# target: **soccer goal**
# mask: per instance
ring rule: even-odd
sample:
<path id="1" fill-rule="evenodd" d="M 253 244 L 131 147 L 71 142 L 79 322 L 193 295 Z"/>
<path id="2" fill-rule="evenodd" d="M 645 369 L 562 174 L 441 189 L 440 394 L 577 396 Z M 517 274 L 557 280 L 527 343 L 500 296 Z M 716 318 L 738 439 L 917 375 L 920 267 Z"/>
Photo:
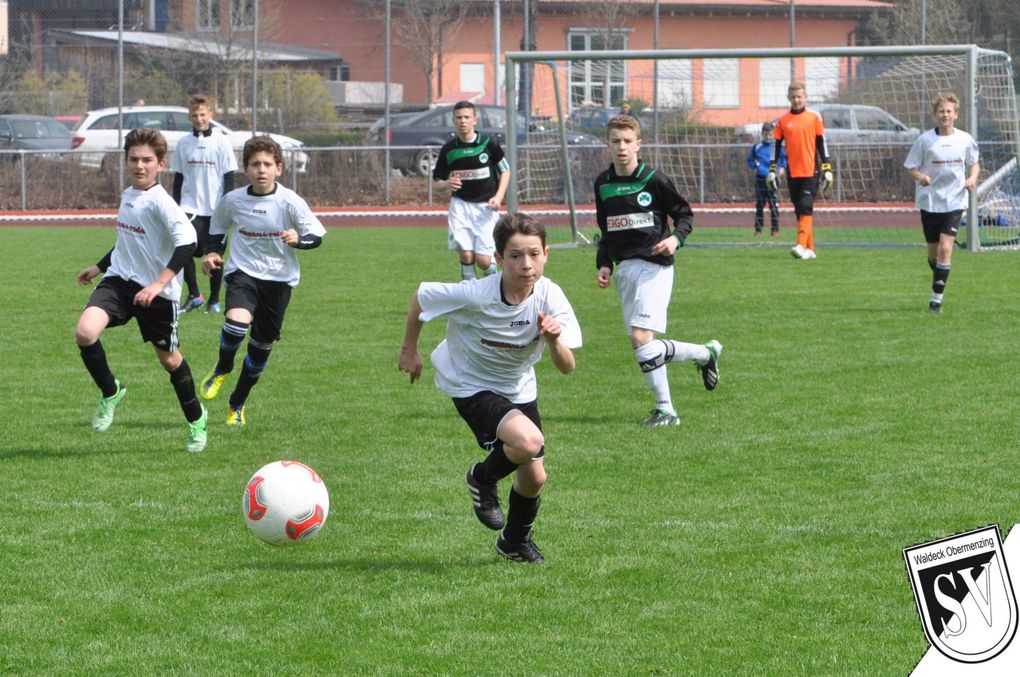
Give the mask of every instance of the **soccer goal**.
<path id="1" fill-rule="evenodd" d="M 517 52 L 506 53 L 506 102 L 509 126 L 526 132 L 508 135 L 507 154 L 512 169 L 508 206 L 542 215 L 557 233 L 555 240 L 579 244 L 592 241 L 595 232 L 592 185 L 595 176 L 610 164 L 603 142 L 606 120 L 626 101 L 643 124 L 642 158 L 671 177 L 695 209 L 696 243 L 723 245 L 761 244 L 753 235 L 755 183 L 746 158 L 765 121 L 774 121 L 788 109 L 787 86 L 793 78 L 807 85 L 808 106 L 821 113 L 835 173 L 835 185 L 815 203 L 815 238 L 819 243 L 878 246 L 919 244 L 919 219 L 913 204 L 914 184 L 901 166 L 913 141 L 925 129 L 934 126 L 930 102 L 939 91 L 954 91 L 962 100 L 957 127 L 973 134 L 980 146 L 980 187 L 973 193 L 963 242 L 972 250 L 1020 245 L 1020 174 L 1017 170 L 1020 136 L 1012 62 L 1006 53 L 965 46 L 803 48 L 798 49 Z M 781 237 L 773 239 L 787 244 L 795 232 L 795 219 L 783 185 L 781 192 Z"/>

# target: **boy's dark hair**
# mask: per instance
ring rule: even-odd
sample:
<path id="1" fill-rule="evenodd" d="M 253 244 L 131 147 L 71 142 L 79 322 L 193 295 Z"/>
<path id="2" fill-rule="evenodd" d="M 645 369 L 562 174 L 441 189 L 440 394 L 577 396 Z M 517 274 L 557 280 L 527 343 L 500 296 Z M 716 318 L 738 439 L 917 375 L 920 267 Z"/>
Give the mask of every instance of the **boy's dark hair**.
<path id="1" fill-rule="evenodd" d="M 613 129 L 630 130 L 634 131 L 638 139 L 641 139 L 641 125 L 637 118 L 631 115 L 624 114 L 615 116 L 610 119 L 606 126 L 606 138 L 608 139 L 609 131 Z"/>
<path id="2" fill-rule="evenodd" d="M 774 129 L 774 123 L 766 121 L 762 126 L 761 131 L 763 134 L 772 132 Z"/>
<path id="3" fill-rule="evenodd" d="M 132 147 L 144 145 L 149 145 L 154 152 L 158 161 L 162 161 L 166 158 L 167 152 L 167 144 L 165 138 L 158 130 L 149 128 L 137 128 L 129 132 L 125 138 L 124 147 L 125 159 L 127 159 L 129 151 Z"/>
<path id="4" fill-rule="evenodd" d="M 196 93 L 189 98 L 188 105 L 189 109 L 196 106 L 203 105 L 207 107 L 211 112 L 215 108 L 212 99 L 209 95 L 202 93 Z"/>
<path id="5" fill-rule="evenodd" d="M 283 165 L 283 154 L 281 146 L 273 139 L 267 135 L 258 135 L 249 139 L 244 145 L 242 155 L 242 163 L 243 167 L 247 166 L 250 159 L 254 154 L 261 152 L 267 152 L 272 154 L 277 165 Z"/>
<path id="6" fill-rule="evenodd" d="M 461 100 L 456 103 L 453 109 L 455 113 L 457 110 L 466 109 L 471 109 L 472 111 L 476 111 L 476 108 L 473 102 L 466 100 Z"/>
<path id="7" fill-rule="evenodd" d="M 540 237 L 543 248 L 546 246 L 547 234 L 545 226 L 535 218 L 525 213 L 508 213 L 501 216 L 494 227 L 493 235 L 496 251 L 502 256 L 509 240 L 513 235 L 518 234 Z"/>

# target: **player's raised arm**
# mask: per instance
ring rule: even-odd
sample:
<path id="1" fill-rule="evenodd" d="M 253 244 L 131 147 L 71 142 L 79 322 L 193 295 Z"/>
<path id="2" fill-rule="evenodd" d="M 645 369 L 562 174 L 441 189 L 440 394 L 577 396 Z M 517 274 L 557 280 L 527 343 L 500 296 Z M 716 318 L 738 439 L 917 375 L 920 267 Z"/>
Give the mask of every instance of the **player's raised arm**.
<path id="1" fill-rule="evenodd" d="M 556 317 L 539 313 L 538 318 L 540 332 L 547 342 L 553 363 L 562 374 L 570 374 L 576 367 L 575 357 L 572 350 L 559 340 L 562 330 L 560 323 Z"/>

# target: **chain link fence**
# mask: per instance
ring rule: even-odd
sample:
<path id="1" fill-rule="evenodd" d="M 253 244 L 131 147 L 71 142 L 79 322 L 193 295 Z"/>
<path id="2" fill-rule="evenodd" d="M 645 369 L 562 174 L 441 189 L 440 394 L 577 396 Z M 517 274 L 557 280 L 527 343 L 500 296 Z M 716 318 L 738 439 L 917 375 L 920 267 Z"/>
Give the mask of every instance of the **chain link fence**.
<path id="1" fill-rule="evenodd" d="M 184 106 L 192 93 L 205 92 L 217 100 L 217 119 L 236 130 L 281 133 L 303 142 L 308 165 L 300 173 L 291 161 L 285 180 L 299 188 L 312 204 L 324 206 L 433 204 L 431 183 L 422 173 L 388 166 L 380 136 L 370 139 L 367 128 L 382 115 L 382 106 L 350 108 L 334 105 L 324 73 L 335 67 L 328 52 L 303 48 L 293 50 L 304 61 L 296 67 L 271 58 L 251 59 L 255 27 L 268 46 L 285 19 L 286 2 L 242 0 L 7 0 L 6 54 L 0 55 L 0 112 L 59 116 L 71 127 L 85 112 L 122 105 Z M 1011 4 L 1000 0 L 901 0 L 880 11 L 861 12 L 847 40 L 860 45 L 974 44 L 1016 55 L 1020 17 Z M 0 125 L 0 210 L 113 209 L 119 197 L 119 172 L 102 171 L 76 151 L 25 149 Z M 624 3 L 596 0 L 570 9 L 610 20 L 609 35 L 648 27 L 652 3 Z M 780 45 L 796 44 L 798 35 L 808 35 L 820 9 L 809 3 L 792 3 L 791 19 L 780 37 Z M 522 18 L 521 4 L 530 10 L 533 30 L 540 30 L 543 17 L 566 10 L 534 0 L 500 4 L 504 17 Z M 596 164 L 609 162 L 601 151 L 597 126 L 576 128 L 591 134 L 571 148 Z M 599 107 L 614 107 L 631 95 L 625 85 L 593 94 Z M 384 0 L 345 0 L 336 10 L 380 13 Z M 475 16 L 491 22 L 493 2 L 467 2 Z M 735 138 L 715 151 L 740 156 L 744 140 Z M 519 27 L 517 35 L 506 34 L 503 51 L 519 50 L 523 42 Z M 728 190 L 714 178 L 708 195 L 744 193 L 744 186 Z M 410 0 L 399 4 L 427 10 L 441 0 Z M 761 2 L 774 15 L 789 11 L 783 2 Z M 404 102 L 403 110 L 427 109 L 428 101 Z M 611 39 L 592 42 L 590 49 L 613 47 Z M 694 24 L 709 20 L 692 12 L 684 21 Z M 181 21 L 184 9 L 195 12 L 194 20 Z M 425 145 L 402 149 L 420 156 Z M 744 179 L 738 162 L 732 181 Z M 685 10 L 669 8 L 671 20 Z M 110 153 L 113 166 L 119 165 L 118 153 Z M 123 50 L 117 39 L 126 36 Z"/>

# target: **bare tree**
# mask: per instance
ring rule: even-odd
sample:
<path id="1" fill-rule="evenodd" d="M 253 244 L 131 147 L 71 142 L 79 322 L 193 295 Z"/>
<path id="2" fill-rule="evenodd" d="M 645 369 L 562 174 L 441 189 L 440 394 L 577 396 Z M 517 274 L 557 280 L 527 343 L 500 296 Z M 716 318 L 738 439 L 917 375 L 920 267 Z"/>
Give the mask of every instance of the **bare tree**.
<path id="1" fill-rule="evenodd" d="M 900 0 L 894 7 L 875 13 L 862 22 L 858 37 L 861 44 L 874 45 L 920 45 L 923 33 L 925 44 L 963 44 L 972 43 L 979 37 L 976 30 L 976 14 L 973 6 L 980 4 L 961 0 L 947 0 L 937 3 L 918 0 Z M 922 14 L 923 5 L 926 11 Z"/>
<path id="2" fill-rule="evenodd" d="M 468 4 L 463 0 L 404 0 L 398 4 L 402 10 L 393 20 L 393 27 L 403 46 L 410 54 L 414 62 L 422 72 L 426 83 L 427 103 L 432 104 L 435 96 L 443 93 L 443 68 L 446 62 L 444 47 L 446 43 L 456 37 L 469 13 Z"/>

